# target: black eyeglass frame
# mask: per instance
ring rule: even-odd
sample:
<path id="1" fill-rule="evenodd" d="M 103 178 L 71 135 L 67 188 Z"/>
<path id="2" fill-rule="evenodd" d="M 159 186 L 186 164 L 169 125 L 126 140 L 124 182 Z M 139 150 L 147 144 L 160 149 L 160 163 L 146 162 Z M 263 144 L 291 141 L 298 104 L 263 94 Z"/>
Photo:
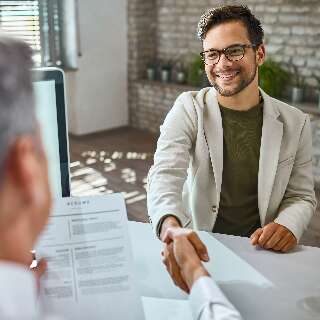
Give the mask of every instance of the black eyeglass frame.
<path id="1" fill-rule="evenodd" d="M 230 46 L 221 50 L 215 49 L 211 49 L 200 52 L 200 55 L 204 63 L 211 66 L 215 65 L 220 62 L 221 54 L 224 54 L 227 59 L 232 62 L 242 60 L 245 54 L 245 48 L 256 48 L 260 45 L 258 44 L 234 44 Z M 240 47 L 243 49 L 243 53 L 241 57 L 241 58 L 234 60 L 230 60 L 226 54 L 226 51 L 231 48 L 233 48 L 234 47 Z M 216 63 L 212 63 L 210 64 L 206 63 L 205 57 L 205 53 L 209 52 L 213 52 L 212 51 L 220 53 L 218 59 Z"/>

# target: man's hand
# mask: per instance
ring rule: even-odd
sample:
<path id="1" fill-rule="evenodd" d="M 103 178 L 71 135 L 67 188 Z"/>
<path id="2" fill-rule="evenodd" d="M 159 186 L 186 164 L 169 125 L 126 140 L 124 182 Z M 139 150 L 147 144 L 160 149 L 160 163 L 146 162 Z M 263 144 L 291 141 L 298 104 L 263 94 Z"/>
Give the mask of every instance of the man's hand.
<path id="1" fill-rule="evenodd" d="M 265 249 L 271 249 L 276 251 L 287 252 L 292 249 L 297 245 L 297 240 L 291 231 L 285 227 L 281 225 L 274 222 L 272 222 L 261 228 L 257 229 L 250 237 L 252 245 L 258 245 Z"/>
<path id="2" fill-rule="evenodd" d="M 174 284 L 187 293 L 189 293 L 189 289 L 188 286 L 184 280 L 179 266 L 178 265 L 174 255 L 173 242 L 169 243 L 171 244 L 165 244 L 162 253 L 162 261 L 164 264 L 174 283 Z"/>
<path id="3" fill-rule="evenodd" d="M 169 273 L 175 284 L 179 287 L 184 291 L 188 293 L 190 286 L 184 281 L 184 277 L 181 273 L 181 265 L 178 264 L 174 253 L 175 239 L 179 239 L 180 242 L 184 241 L 183 243 L 187 242 L 193 249 L 196 256 L 199 261 L 209 261 L 209 258 L 206 246 L 202 242 L 196 233 L 190 229 L 183 228 L 174 226 L 176 227 L 168 227 L 163 235 L 162 240 L 165 244 L 162 254 L 164 263 Z M 183 264 L 183 259 L 181 259 L 179 264 Z"/>
<path id="4" fill-rule="evenodd" d="M 182 276 L 182 280 L 187 284 L 188 293 L 196 280 L 202 276 L 209 276 L 209 275 L 205 268 L 204 268 L 193 244 L 195 240 L 202 243 L 195 232 L 191 241 L 181 232 L 177 232 L 173 229 L 169 229 L 166 234 L 167 238 L 174 242 L 169 243 L 173 246 L 173 252 L 176 263 L 180 270 Z"/>

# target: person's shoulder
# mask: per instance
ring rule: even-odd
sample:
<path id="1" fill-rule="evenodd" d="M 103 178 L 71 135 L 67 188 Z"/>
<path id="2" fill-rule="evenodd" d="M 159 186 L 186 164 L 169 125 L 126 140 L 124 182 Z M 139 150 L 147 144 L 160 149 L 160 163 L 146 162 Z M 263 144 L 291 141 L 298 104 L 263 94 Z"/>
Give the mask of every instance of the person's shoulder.
<path id="1" fill-rule="evenodd" d="M 177 99 L 176 101 L 181 103 L 184 104 L 203 107 L 206 95 L 207 95 L 207 93 L 213 91 L 211 90 L 215 90 L 211 87 L 206 87 L 199 90 L 194 90 L 186 91 L 180 94 Z"/>
<path id="2" fill-rule="evenodd" d="M 279 109 L 280 113 L 285 114 L 292 115 L 293 117 L 297 117 L 303 119 L 305 118 L 306 114 L 301 110 L 296 107 L 289 104 L 283 101 L 279 100 L 275 98 L 270 98 L 274 101 L 272 102 L 277 105 Z"/>
<path id="3" fill-rule="evenodd" d="M 279 120 L 280 120 L 284 123 L 295 125 L 299 123 L 303 123 L 305 122 L 308 115 L 296 107 L 293 106 L 283 101 L 279 100 L 264 93 L 263 97 L 264 99 L 264 103 L 265 107 L 267 107 L 272 106 L 273 112 L 278 115 Z"/>

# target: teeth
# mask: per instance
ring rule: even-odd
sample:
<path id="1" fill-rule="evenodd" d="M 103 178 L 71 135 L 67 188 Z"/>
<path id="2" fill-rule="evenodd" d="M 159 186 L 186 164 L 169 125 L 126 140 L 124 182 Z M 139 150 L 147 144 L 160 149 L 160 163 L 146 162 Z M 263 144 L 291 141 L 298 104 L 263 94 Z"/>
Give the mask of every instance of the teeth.
<path id="1" fill-rule="evenodd" d="M 228 73 L 217 73 L 216 76 L 217 76 L 224 79 L 228 79 L 233 77 L 237 75 L 238 74 L 237 70 L 236 72 Z"/>

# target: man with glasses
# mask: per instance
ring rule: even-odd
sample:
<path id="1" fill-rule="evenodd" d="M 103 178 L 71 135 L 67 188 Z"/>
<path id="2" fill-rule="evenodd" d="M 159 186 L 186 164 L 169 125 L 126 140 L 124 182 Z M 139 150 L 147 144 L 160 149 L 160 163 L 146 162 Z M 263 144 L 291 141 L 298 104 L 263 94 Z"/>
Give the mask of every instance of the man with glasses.
<path id="1" fill-rule="evenodd" d="M 265 48 L 263 42 L 263 30 L 260 22 L 246 6 L 225 6 L 205 12 L 198 25 L 198 36 L 203 46 L 202 56 L 207 76 L 213 87 L 181 94 L 168 114 L 162 126 L 153 165 L 148 176 L 148 212 L 154 228 L 159 238 L 164 241 L 163 260 L 176 285 L 189 293 L 189 288 L 173 253 L 174 243 L 166 237 L 167 233 L 182 235 L 193 245 L 202 262 L 209 259 L 206 247 L 196 236 L 192 229 L 250 237 L 252 245 L 281 252 L 286 252 L 294 248 L 307 226 L 316 208 L 312 170 L 312 149 L 310 123 L 309 117 L 298 110 L 269 96 L 258 87 L 258 68 L 265 61 Z"/>

